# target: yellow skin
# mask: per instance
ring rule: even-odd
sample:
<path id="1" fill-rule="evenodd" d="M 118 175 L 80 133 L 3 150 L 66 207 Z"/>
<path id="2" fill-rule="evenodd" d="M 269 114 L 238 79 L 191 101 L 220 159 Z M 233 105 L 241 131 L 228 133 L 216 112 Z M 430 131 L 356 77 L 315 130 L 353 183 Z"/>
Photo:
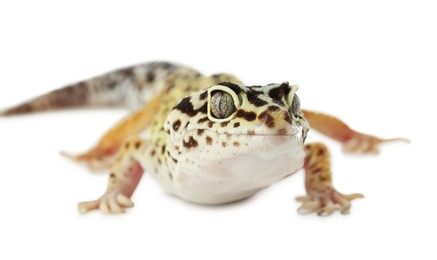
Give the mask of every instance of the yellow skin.
<path id="1" fill-rule="evenodd" d="M 344 195 L 333 188 L 327 147 L 321 143 L 304 144 L 309 126 L 342 143 L 345 152 L 378 153 L 378 145 L 383 142 L 406 139 L 383 139 L 357 132 L 335 117 L 300 109 L 299 100 L 296 94 L 297 87 L 284 83 L 261 86 L 246 86 L 236 77 L 226 74 L 204 76 L 190 68 L 162 62 L 156 62 L 119 70 L 57 90 L 5 111 L 0 114 L 4 116 L 70 107 L 114 106 L 127 107 L 135 111 L 108 131 L 92 149 L 79 155 L 62 154 L 88 166 L 93 170 L 110 169 L 110 177 L 107 190 L 99 199 L 78 203 L 78 210 L 82 213 L 98 209 L 106 213 L 121 213 L 134 205 L 130 199 L 144 172 L 149 172 L 160 182 L 167 191 L 189 201 L 205 204 L 218 204 L 243 199 L 293 173 L 303 167 L 306 175 L 305 184 L 307 195 L 297 198 L 302 204 L 298 210 L 299 214 L 314 213 L 327 216 L 338 210 L 343 214 L 348 213 L 353 199 L 364 197 L 360 194 Z"/>

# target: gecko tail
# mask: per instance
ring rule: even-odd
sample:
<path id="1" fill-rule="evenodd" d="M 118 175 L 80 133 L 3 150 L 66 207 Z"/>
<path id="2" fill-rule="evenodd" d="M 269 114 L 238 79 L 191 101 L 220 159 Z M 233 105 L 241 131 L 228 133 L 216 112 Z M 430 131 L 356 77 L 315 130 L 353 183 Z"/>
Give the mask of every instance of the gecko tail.
<path id="1" fill-rule="evenodd" d="M 0 116 L 11 116 L 56 110 L 78 108 L 113 108 L 117 107 L 124 108 L 130 108 L 133 106 L 138 106 L 139 101 L 140 91 L 136 85 L 133 78 L 133 67 L 120 70 L 114 71 L 91 79 L 72 84 L 56 90 L 47 93 L 29 100 L 23 103 L 0 112 Z"/>
<path id="2" fill-rule="evenodd" d="M 33 113 L 53 110 L 91 106 L 90 87 L 85 82 L 81 82 L 56 90 L 50 92 L 27 101 L 23 103 L 10 108 L 0 112 L 0 116 L 9 116 Z"/>

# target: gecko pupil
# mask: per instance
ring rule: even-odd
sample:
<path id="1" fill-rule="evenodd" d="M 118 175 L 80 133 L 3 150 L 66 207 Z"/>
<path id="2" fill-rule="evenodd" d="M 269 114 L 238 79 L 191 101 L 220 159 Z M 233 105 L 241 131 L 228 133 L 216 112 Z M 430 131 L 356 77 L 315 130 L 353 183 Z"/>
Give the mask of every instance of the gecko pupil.
<path id="1" fill-rule="evenodd" d="M 219 119 L 223 119 L 229 117 L 235 110 L 234 102 L 232 97 L 229 93 L 222 91 L 217 91 L 212 94 L 210 108 L 213 116 Z"/>

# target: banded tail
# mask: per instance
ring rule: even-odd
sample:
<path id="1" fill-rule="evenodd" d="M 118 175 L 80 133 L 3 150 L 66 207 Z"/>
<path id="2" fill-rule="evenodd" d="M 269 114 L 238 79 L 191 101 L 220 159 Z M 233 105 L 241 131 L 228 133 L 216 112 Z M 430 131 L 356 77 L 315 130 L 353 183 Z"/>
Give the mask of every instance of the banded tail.
<path id="1" fill-rule="evenodd" d="M 104 107 L 137 109 L 141 107 L 150 100 L 157 91 L 155 87 L 159 87 L 159 83 L 176 73 L 188 74 L 197 72 L 188 68 L 179 66 L 165 62 L 153 62 L 113 71 L 94 78 L 69 85 L 42 95 L 21 104 L 0 112 L 0 116 L 9 116 L 32 113 L 55 110 L 86 107 L 93 108 Z"/>

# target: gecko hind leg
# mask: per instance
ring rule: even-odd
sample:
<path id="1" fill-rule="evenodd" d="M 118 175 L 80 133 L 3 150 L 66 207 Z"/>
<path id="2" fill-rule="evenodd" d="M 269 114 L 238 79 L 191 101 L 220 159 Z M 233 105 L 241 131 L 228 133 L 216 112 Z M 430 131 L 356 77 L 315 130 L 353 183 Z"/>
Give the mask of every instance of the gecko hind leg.
<path id="1" fill-rule="evenodd" d="M 335 210 L 339 210 L 343 214 L 348 214 L 351 207 L 351 201 L 357 198 L 363 198 L 364 196 L 358 193 L 347 195 L 340 193 L 333 187 L 330 167 L 329 154 L 327 147 L 324 144 L 318 143 L 304 145 L 306 154 L 304 166 L 305 172 L 305 187 L 307 192 L 307 196 L 302 196 L 295 198 L 302 203 L 298 210 L 298 214 L 303 214 L 316 213 L 320 216 L 324 216 L 331 215 Z"/>
<path id="2" fill-rule="evenodd" d="M 80 202 L 77 207 L 78 211 L 83 214 L 98 209 L 104 213 L 111 214 L 115 214 L 124 213 L 126 209 L 134 206 L 131 197 L 142 177 L 144 171 L 137 159 L 138 152 L 146 148 L 146 141 L 138 138 L 132 138 L 124 144 L 119 153 L 113 166 L 112 166 L 107 188 L 106 192 L 99 198 L 95 200 Z"/>
<path id="3" fill-rule="evenodd" d="M 377 154 L 379 151 L 379 144 L 396 141 L 409 142 L 409 140 L 404 138 L 394 138 L 386 139 L 358 132 L 349 127 L 346 123 L 335 117 L 321 113 L 303 110 L 305 118 L 309 121 L 310 126 L 323 134 L 336 140 L 342 143 L 344 152 L 349 153 L 370 153 Z"/>
<path id="4" fill-rule="evenodd" d="M 95 146 L 86 152 L 77 155 L 62 151 L 59 153 L 65 157 L 71 159 L 78 163 L 83 164 L 93 171 L 109 169 L 113 162 L 117 153 L 124 142 L 130 138 L 136 135 L 149 126 L 153 118 L 163 96 L 157 96 L 143 107 L 143 108 L 127 116 L 110 129 L 99 141 Z"/>

